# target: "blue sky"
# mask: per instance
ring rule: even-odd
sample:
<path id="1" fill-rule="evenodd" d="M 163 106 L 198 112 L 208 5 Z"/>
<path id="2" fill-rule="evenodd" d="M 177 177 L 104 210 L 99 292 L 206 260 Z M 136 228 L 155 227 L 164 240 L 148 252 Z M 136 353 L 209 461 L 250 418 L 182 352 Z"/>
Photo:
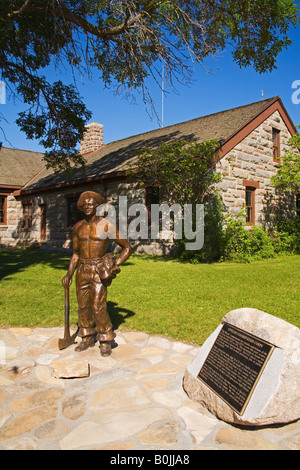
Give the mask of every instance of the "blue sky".
<path id="1" fill-rule="evenodd" d="M 240 69 L 233 61 L 229 52 L 223 52 L 218 58 L 209 61 L 207 65 L 214 69 L 210 75 L 198 65 L 195 71 L 192 84 L 188 86 L 176 85 L 177 93 L 168 88 L 165 94 L 163 120 L 165 126 L 174 124 L 234 107 L 244 105 L 262 99 L 262 90 L 265 98 L 279 95 L 294 123 L 300 125 L 300 104 L 293 103 L 292 98 L 293 94 L 300 101 L 300 26 L 290 34 L 293 44 L 279 55 L 277 62 L 277 69 L 271 73 L 258 74 L 251 67 Z M 119 95 L 114 95 L 113 91 L 105 88 L 101 81 L 95 77 L 91 80 L 85 78 L 83 83 L 78 82 L 79 91 L 87 106 L 94 113 L 91 120 L 103 124 L 104 134 L 104 143 L 120 139 L 155 129 L 160 127 L 160 123 L 146 111 L 145 106 L 140 96 L 136 95 L 136 105 Z M 12 97 L 7 94 L 5 104 L 0 104 L 0 112 L 8 122 L 1 121 L 1 126 L 5 134 L 0 129 L 0 140 L 5 146 L 37 151 L 43 151 L 43 147 L 39 145 L 37 141 L 28 140 L 15 123 L 19 113 L 24 107 L 17 97 Z M 162 119 L 162 94 L 158 86 L 150 83 L 150 87 L 158 115 Z M 69 75 L 61 70 L 56 76 L 52 71 L 53 80 L 60 79 L 66 83 L 70 83 Z M 293 90 L 292 85 L 295 81 L 299 81 L 297 88 Z"/>

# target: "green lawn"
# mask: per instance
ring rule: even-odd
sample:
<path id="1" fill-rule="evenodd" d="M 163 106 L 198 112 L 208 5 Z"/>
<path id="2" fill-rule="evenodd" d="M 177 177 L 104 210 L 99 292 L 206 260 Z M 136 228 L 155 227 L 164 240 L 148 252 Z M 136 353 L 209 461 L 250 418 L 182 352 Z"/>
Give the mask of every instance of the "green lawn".
<path id="1" fill-rule="evenodd" d="M 130 328 L 154 334 L 166 335 L 175 339 L 201 344 L 219 324 L 223 316 L 232 309 L 247 307 L 260 309 L 300 327 L 300 256 L 290 256 L 244 264 L 222 263 L 195 265 L 157 257 L 132 256 L 122 268 L 120 273 L 109 288 L 108 309 L 115 328 Z M 0 250 L 0 326 L 53 326 L 64 325 L 64 291 L 60 281 L 68 267 L 69 255 L 55 252 L 28 249 L 26 250 Z M 74 282 L 71 287 L 71 322 L 76 323 L 77 307 Z"/>

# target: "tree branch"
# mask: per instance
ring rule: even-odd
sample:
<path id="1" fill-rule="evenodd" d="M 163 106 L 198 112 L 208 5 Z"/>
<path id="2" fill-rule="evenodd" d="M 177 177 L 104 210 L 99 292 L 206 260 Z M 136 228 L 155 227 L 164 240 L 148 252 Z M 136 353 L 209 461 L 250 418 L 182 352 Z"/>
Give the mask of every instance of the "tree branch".
<path id="1" fill-rule="evenodd" d="M 94 25 L 83 17 L 78 15 L 72 11 L 65 5 L 58 0 L 51 5 L 53 13 L 65 21 L 67 20 L 82 29 L 84 32 L 89 33 L 98 38 L 104 40 L 106 39 L 117 40 L 114 38 L 119 36 L 141 20 L 144 15 L 142 11 L 130 17 L 131 14 L 127 8 L 124 23 L 116 26 L 100 28 Z M 11 17 L 20 15 L 25 12 L 30 13 L 42 12 L 47 13 L 49 6 L 46 4 L 32 3 L 32 0 L 26 0 L 22 7 L 18 10 L 11 13 L 7 16 Z"/>
<path id="2" fill-rule="evenodd" d="M 9 17 L 17 16 L 23 13 L 26 8 L 27 8 L 29 4 L 32 0 L 26 0 L 24 4 L 21 6 L 19 10 L 13 11 L 13 12 L 8 14 Z"/>

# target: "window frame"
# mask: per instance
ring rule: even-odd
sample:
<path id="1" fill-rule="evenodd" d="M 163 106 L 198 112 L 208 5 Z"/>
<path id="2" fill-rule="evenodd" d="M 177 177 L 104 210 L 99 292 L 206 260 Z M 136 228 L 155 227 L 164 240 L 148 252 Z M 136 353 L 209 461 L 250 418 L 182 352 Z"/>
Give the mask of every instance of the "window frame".
<path id="1" fill-rule="evenodd" d="M 246 214 L 246 224 L 249 225 L 255 225 L 255 188 L 247 186 L 245 189 L 245 201 L 247 213 Z M 251 201 L 250 204 L 247 204 L 247 195 L 250 194 Z M 250 214 L 249 212 L 250 209 Z"/>
<path id="2" fill-rule="evenodd" d="M 27 200 L 29 201 L 22 201 L 22 208 L 23 212 L 22 217 L 22 229 L 26 231 L 30 231 L 32 228 L 33 209 L 33 205 L 32 200 Z M 24 208 L 28 208 L 28 214 L 26 214 L 26 209 Z"/>
<path id="3" fill-rule="evenodd" d="M 148 213 L 148 220 L 151 221 L 151 205 L 154 204 L 159 204 L 160 202 L 160 189 L 158 185 L 150 185 L 146 186 L 146 206 Z"/>
<path id="4" fill-rule="evenodd" d="M 40 205 L 40 238 L 41 242 L 42 242 L 46 241 L 47 237 L 47 207 L 45 203 L 41 204 Z"/>
<path id="5" fill-rule="evenodd" d="M 0 198 L 3 198 L 3 221 L 0 220 L 0 226 L 4 226 L 7 225 L 7 203 L 8 195 L 5 193 L 0 192 Z"/>
<path id="6" fill-rule="evenodd" d="M 273 161 L 275 162 L 279 162 L 280 160 L 280 130 L 275 128 L 272 128 L 272 147 Z"/>
<path id="7" fill-rule="evenodd" d="M 245 188 L 245 204 L 247 211 L 246 218 L 246 225 L 255 225 L 256 217 L 255 205 L 256 189 L 259 189 L 260 186 L 258 182 L 250 180 L 243 180 L 243 185 Z M 251 205 L 247 207 L 247 193 L 251 193 Z M 247 220 L 248 218 L 248 208 L 251 208 L 251 213 L 250 220 Z"/>
<path id="8" fill-rule="evenodd" d="M 67 205 L 67 227 L 70 228 L 74 227 L 75 224 L 84 218 L 84 214 L 78 209 L 77 205 L 78 199 L 81 193 L 75 193 L 77 194 L 72 194 L 66 195 Z M 75 221 L 72 221 L 71 206 L 71 204 L 75 204 Z"/>

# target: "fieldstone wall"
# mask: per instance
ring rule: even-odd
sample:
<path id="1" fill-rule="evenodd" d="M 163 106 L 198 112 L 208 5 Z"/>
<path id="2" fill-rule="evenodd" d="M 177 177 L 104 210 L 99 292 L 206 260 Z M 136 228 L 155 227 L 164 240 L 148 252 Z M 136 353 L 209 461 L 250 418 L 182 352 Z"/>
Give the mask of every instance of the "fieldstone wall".
<path id="1" fill-rule="evenodd" d="M 116 223 L 118 227 L 119 215 L 118 209 L 119 201 L 119 196 L 126 196 L 128 209 L 134 204 L 141 203 L 145 204 L 145 189 L 139 189 L 132 184 L 120 180 L 118 181 L 108 182 L 105 186 L 101 183 L 87 186 L 77 187 L 75 194 L 74 189 L 65 190 L 63 193 L 56 191 L 46 192 L 42 194 L 42 202 L 46 206 L 47 216 L 46 239 L 41 242 L 41 214 L 40 197 L 32 198 L 33 205 L 32 220 L 32 229 L 29 231 L 24 230 L 21 225 L 15 230 L 11 245 L 30 245 L 35 244 L 44 245 L 53 248 L 62 248 L 67 250 L 72 248 L 72 241 L 73 227 L 68 225 L 68 198 L 77 196 L 82 192 L 89 190 L 95 191 L 106 197 L 107 203 L 115 206 L 116 216 Z M 155 241 L 147 240 L 129 240 L 135 252 L 139 253 L 156 254 L 167 254 L 171 248 L 172 242 L 168 243 L 159 240 Z M 137 216 L 128 216 L 127 223 L 128 224 Z M 111 249 L 119 250 L 113 243 Z M 22 219 L 22 206 L 20 211 L 20 220 Z M 21 201 L 16 202 L 21 207 Z"/>
<path id="2" fill-rule="evenodd" d="M 46 240 L 42 243 L 49 247 L 70 249 L 72 244 L 72 237 L 73 227 L 68 225 L 68 197 L 73 197 L 75 194 L 73 189 L 68 189 L 62 193 L 58 191 L 53 191 L 43 194 L 43 202 L 46 207 L 46 218 L 47 222 L 46 229 Z M 88 190 L 96 191 L 103 194 L 103 185 L 98 185 L 88 188 L 84 187 L 80 188 L 76 188 L 76 194 Z M 40 243 L 40 230 L 38 231 L 33 231 L 33 235 L 36 242 Z M 36 221 L 36 226 L 40 228 L 41 224 L 41 214 L 37 214 Z"/>
<path id="3" fill-rule="evenodd" d="M 22 206 L 21 202 L 16 200 L 14 196 L 11 194 L 7 196 L 7 224 L 3 225 L 0 225 L 0 245 L 7 245 L 5 246 L 15 245 L 17 242 L 16 229 L 21 222 L 22 218 Z"/>
<path id="4" fill-rule="evenodd" d="M 33 202 L 31 207 L 32 223 L 31 228 L 24 228 L 23 223 L 23 209 L 22 200 L 16 199 L 12 194 L 7 197 L 7 224 L 0 227 L 0 244 L 6 246 L 14 247 L 19 246 L 29 246 L 41 243 L 41 207 L 39 204 L 39 199 L 33 197 L 26 200 Z"/>
<path id="5" fill-rule="evenodd" d="M 217 185 L 220 190 L 226 209 L 235 215 L 239 213 L 245 203 L 245 189 L 244 180 L 257 182 L 259 185 L 255 192 L 255 222 L 259 223 L 263 221 L 264 217 L 263 209 L 268 198 L 272 197 L 276 200 L 275 190 L 270 178 L 276 174 L 278 163 L 273 161 L 272 127 L 280 130 L 280 152 L 282 156 L 288 147 L 287 141 L 292 137 L 278 111 L 276 111 L 224 157 L 217 164 L 217 171 L 221 173 L 223 180 Z"/>

